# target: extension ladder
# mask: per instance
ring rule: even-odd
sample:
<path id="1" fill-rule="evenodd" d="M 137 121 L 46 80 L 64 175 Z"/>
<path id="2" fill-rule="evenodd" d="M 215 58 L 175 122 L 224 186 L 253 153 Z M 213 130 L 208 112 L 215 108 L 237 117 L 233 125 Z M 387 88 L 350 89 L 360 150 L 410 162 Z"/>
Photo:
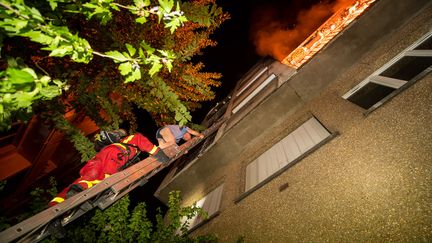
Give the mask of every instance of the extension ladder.
<path id="1" fill-rule="evenodd" d="M 0 233 L 0 242 L 9 242 L 13 241 L 22 242 L 38 242 L 50 235 L 48 227 L 53 220 L 60 219 L 62 226 L 65 226 L 94 208 L 98 207 L 103 210 L 111 205 L 137 187 L 146 183 L 148 179 L 172 163 L 192 148 L 219 129 L 225 120 L 222 119 L 211 126 L 202 133 L 205 137 L 202 139 L 195 137 L 180 146 L 174 146 L 164 149 L 164 151 L 170 159 L 169 163 L 162 164 L 152 157 L 149 157 L 105 179 L 98 184 L 77 194 L 61 203 L 47 209 L 7 229 Z"/>

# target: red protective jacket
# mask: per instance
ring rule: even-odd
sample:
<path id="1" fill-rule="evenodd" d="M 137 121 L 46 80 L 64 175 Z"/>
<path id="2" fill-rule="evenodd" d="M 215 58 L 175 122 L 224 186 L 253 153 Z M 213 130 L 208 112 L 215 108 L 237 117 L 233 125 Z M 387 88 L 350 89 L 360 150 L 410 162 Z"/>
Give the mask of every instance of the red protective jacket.
<path id="1" fill-rule="evenodd" d="M 89 188 L 118 171 L 120 167 L 124 165 L 128 160 L 134 157 L 137 152 L 135 147 L 129 146 L 130 151 L 129 155 L 125 155 L 127 151 L 125 145 L 118 143 L 112 144 L 105 147 L 91 159 L 90 159 L 80 171 L 80 177 L 56 196 L 49 204 L 49 206 L 53 206 L 64 201 L 67 197 L 68 192 L 72 185 L 84 190 Z M 152 155 L 159 152 L 159 148 L 149 141 L 146 137 L 139 133 L 128 136 L 120 141 L 123 143 L 131 144 L 137 147 L 142 151 L 146 152 Z"/>

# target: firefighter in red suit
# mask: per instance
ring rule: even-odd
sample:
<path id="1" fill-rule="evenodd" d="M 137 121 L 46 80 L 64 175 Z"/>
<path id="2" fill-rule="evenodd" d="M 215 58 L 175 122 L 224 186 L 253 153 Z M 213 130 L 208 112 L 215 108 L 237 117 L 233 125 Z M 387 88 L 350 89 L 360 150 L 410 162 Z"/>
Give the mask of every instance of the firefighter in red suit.
<path id="1" fill-rule="evenodd" d="M 97 184 L 106 178 L 122 169 L 121 167 L 137 154 L 140 150 L 148 153 L 162 163 L 167 163 L 169 159 L 162 150 L 147 139 L 146 137 L 139 133 L 127 136 L 124 130 L 120 129 L 107 134 L 108 138 L 117 138 L 117 142 L 119 139 L 121 143 L 113 143 L 104 147 L 91 159 L 90 159 L 80 171 L 80 177 L 56 196 L 49 204 L 49 206 L 53 206 L 76 194 Z M 127 144 L 133 145 L 129 147 Z"/>

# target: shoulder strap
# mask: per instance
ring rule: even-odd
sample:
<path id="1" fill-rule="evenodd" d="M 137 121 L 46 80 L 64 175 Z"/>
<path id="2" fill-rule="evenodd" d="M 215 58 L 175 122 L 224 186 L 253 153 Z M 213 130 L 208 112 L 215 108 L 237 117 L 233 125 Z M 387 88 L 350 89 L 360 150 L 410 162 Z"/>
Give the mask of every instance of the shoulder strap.
<path id="1" fill-rule="evenodd" d="M 138 150 L 136 151 L 138 152 L 139 151 L 140 152 L 141 151 L 139 147 L 133 144 L 125 143 L 121 142 L 117 142 L 120 144 L 125 146 L 126 147 L 132 147 Z"/>
<path id="2" fill-rule="evenodd" d="M 114 143 L 119 145 L 121 146 L 116 146 L 120 148 L 121 147 L 126 149 L 126 156 L 128 156 L 128 161 L 126 161 L 126 163 L 117 170 L 120 171 L 124 169 L 137 162 L 140 154 L 141 152 L 140 148 L 138 146 L 131 144 L 119 142 L 120 143 Z M 135 155 L 131 158 L 129 158 L 130 152 L 130 147 L 137 149 Z M 124 152 L 123 155 L 124 156 L 125 156 Z"/>

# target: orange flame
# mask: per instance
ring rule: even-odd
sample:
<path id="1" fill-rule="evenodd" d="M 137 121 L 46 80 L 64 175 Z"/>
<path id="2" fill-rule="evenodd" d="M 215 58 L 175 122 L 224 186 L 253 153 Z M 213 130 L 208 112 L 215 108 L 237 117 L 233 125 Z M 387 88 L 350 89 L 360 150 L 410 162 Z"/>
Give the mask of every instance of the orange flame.
<path id="1" fill-rule="evenodd" d="M 253 31 L 255 48 L 258 54 L 262 56 L 269 55 L 285 64 L 295 68 L 299 67 L 305 62 L 342 30 L 353 20 L 359 16 L 374 0 L 340 0 L 330 3 L 326 2 L 317 4 L 293 17 L 287 14 L 284 8 L 284 19 L 281 21 L 286 21 L 296 22 L 295 27 L 290 29 L 287 24 L 280 21 L 275 21 L 273 16 L 277 16 L 281 14 L 280 10 L 268 12 L 268 9 L 260 9 L 259 21 L 254 22 L 255 31 Z"/>
<path id="2" fill-rule="evenodd" d="M 339 9 L 352 5 L 355 0 L 340 0 L 330 3 L 327 0 L 322 3 L 314 5 L 309 9 L 301 11 L 296 15 L 290 15 L 291 9 L 284 7 L 283 5 L 276 9 L 269 6 L 263 6 L 255 14 L 254 20 L 252 28 L 255 30 L 252 32 L 257 53 L 262 56 L 269 55 L 280 61 L 281 61 L 306 38 Z M 289 23 L 295 23 L 290 29 L 289 27 Z"/>
<path id="3" fill-rule="evenodd" d="M 293 51 L 287 56 L 281 62 L 293 68 L 297 69 L 300 67 L 320 50 L 328 43 L 349 24 L 364 12 L 375 0 L 358 0 L 353 4 L 347 7 L 343 8 L 338 11 L 323 24 L 304 41 Z"/>

